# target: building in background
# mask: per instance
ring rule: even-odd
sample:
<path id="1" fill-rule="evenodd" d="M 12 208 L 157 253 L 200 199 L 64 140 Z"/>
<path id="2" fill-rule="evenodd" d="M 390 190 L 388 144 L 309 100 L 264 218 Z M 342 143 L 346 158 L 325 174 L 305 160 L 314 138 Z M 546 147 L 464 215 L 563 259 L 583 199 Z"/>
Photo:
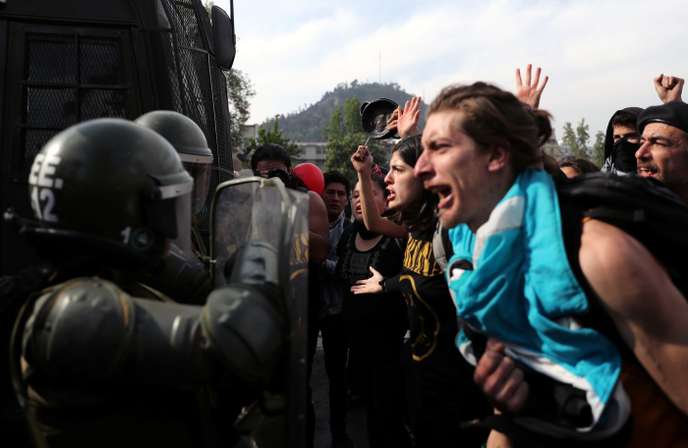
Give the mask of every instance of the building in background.
<path id="1" fill-rule="evenodd" d="M 301 156 L 295 157 L 292 164 L 295 165 L 300 163 L 309 162 L 318 166 L 321 170 L 325 170 L 326 149 L 327 143 L 325 142 L 296 142 L 296 144 L 301 150 Z"/>
<path id="2" fill-rule="evenodd" d="M 241 136 L 243 141 L 254 139 L 258 138 L 258 133 L 259 125 L 255 124 L 242 124 L 240 130 L 241 128 Z"/>

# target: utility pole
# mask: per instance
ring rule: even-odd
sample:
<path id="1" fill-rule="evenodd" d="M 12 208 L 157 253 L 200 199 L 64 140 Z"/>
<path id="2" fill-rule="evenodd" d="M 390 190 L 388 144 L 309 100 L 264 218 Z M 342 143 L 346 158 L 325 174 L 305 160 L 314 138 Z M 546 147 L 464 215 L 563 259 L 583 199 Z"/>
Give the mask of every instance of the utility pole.
<path id="1" fill-rule="evenodd" d="M 379 52 L 379 83 L 382 83 L 381 77 L 382 65 L 382 53 L 380 49 Z"/>

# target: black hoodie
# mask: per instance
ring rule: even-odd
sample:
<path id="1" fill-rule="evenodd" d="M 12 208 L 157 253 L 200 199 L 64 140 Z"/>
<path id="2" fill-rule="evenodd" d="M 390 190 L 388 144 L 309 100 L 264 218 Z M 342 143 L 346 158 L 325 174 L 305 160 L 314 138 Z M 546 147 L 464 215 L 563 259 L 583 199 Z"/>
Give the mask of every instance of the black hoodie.
<path id="1" fill-rule="evenodd" d="M 614 152 L 613 127 L 612 123 L 614 119 L 619 113 L 624 112 L 629 113 L 637 118 L 644 109 L 637 107 L 628 107 L 617 111 L 616 111 L 609 120 L 606 132 L 604 146 L 605 147 L 604 162 L 601 170 L 604 172 L 629 174 L 627 173 L 635 173 L 635 170 L 627 167 L 617 166 L 616 159 L 616 155 Z M 634 153 L 628 157 L 634 157 Z"/>

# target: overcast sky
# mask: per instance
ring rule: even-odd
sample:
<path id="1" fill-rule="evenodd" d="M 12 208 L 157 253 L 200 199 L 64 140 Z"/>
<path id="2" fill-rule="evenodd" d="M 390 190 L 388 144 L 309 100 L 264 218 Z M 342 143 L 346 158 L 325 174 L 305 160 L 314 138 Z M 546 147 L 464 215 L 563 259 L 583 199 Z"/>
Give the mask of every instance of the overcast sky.
<path id="1" fill-rule="evenodd" d="M 488 0 L 468 1 L 351 0 L 343 2 L 312 0 L 235 0 L 237 51 L 235 67 L 244 71 L 253 83 L 256 93 L 252 101 L 250 122 L 259 122 L 278 113 L 288 113 L 319 100 L 323 94 L 340 83 L 354 80 L 396 82 L 406 91 L 423 96 L 429 103 L 444 85 L 454 82 L 489 81 L 513 91 L 514 68 L 528 64 L 540 65 L 551 78 L 540 106 L 554 114 L 558 138 L 565 121 L 575 122 L 584 117 L 594 131 L 604 128 L 612 112 L 625 106 L 646 106 L 658 103 L 651 79 L 660 73 L 688 76 L 688 3 L 679 0 L 647 1 Z M 229 0 L 215 0 L 215 4 L 229 10 Z"/>

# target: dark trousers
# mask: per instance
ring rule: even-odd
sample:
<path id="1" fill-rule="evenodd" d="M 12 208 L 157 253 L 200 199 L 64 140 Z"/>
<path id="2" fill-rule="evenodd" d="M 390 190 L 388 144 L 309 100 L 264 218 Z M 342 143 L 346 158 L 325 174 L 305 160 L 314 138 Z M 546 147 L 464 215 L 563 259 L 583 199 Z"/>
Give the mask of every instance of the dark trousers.
<path id="1" fill-rule="evenodd" d="M 363 393 L 367 409 L 367 428 L 370 448 L 387 447 L 410 447 L 410 439 L 404 425 L 404 380 L 401 363 L 401 345 L 403 330 L 397 325 L 391 325 L 384 321 L 377 321 L 375 326 L 367 325 L 354 326 L 350 328 L 351 340 L 351 355 L 357 359 L 362 377 Z"/>
<path id="2" fill-rule="evenodd" d="M 318 333 L 322 335 L 325 365 L 326 372 L 328 376 L 329 390 L 330 430 L 333 440 L 344 438 L 346 434 L 347 390 L 347 374 L 346 370 L 348 350 L 348 340 L 342 314 L 325 317 L 319 321 L 311 317 L 309 324 L 309 351 L 308 355 L 309 395 L 309 431 L 311 442 L 313 438 L 315 418 L 311 395 L 310 378 L 313 360 L 316 349 Z"/>
<path id="3" fill-rule="evenodd" d="M 484 429 L 463 426 L 469 422 L 482 418 L 492 413 L 492 408 L 473 380 L 473 367 L 467 363 L 453 346 L 439 344 L 432 355 L 420 362 L 408 359 L 408 388 L 410 412 L 412 417 L 416 448 L 445 448 L 454 447 L 477 448 L 483 446 L 488 434 Z"/>

